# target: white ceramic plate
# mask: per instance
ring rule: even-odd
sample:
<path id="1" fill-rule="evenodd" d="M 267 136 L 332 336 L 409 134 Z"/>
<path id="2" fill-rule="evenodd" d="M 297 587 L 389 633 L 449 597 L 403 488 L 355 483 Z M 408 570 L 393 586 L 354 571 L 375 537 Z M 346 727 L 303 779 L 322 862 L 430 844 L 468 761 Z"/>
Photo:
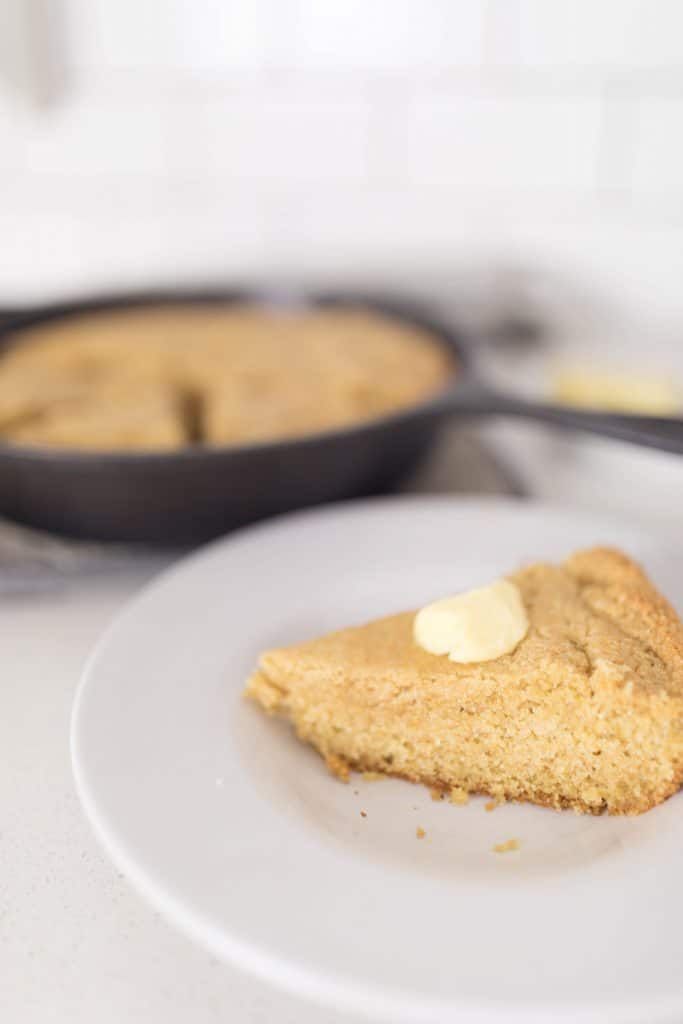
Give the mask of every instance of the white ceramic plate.
<path id="1" fill-rule="evenodd" d="M 111 858 L 158 910 L 217 955 L 302 996 L 395 1022 L 678 1021 L 683 1017 L 683 974 L 681 960 L 683 805 L 678 797 L 638 819 L 593 818 L 512 804 L 486 814 L 482 798 L 462 808 L 432 801 L 427 790 L 398 781 L 334 781 L 313 752 L 296 741 L 284 723 L 268 719 L 239 696 L 258 651 L 408 607 L 489 580 L 527 560 L 561 556 L 577 546 L 603 542 L 619 544 L 641 559 L 670 598 L 683 607 L 683 555 L 627 526 L 537 505 L 500 501 L 417 498 L 363 502 L 295 515 L 241 532 L 190 557 L 146 589 L 108 631 L 87 666 L 74 710 L 72 744 L 75 777 L 84 808 Z M 513 836 L 521 841 L 521 851 L 497 856 L 491 847 Z"/>

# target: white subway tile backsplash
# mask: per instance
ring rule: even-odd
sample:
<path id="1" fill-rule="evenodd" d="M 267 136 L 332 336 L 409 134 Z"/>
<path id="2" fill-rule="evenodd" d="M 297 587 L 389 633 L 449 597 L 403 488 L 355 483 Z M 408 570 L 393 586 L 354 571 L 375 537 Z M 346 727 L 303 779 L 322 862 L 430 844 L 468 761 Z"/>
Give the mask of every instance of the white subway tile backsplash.
<path id="1" fill-rule="evenodd" d="M 561 0 L 509 0 L 517 7 L 519 19 L 518 40 L 510 39 L 510 60 L 519 59 L 522 64 L 553 68 L 590 66 L 607 68 L 671 68 L 680 72 L 683 64 L 683 3 L 678 0 Z"/>
<path id="2" fill-rule="evenodd" d="M 289 49 L 289 0 L 147 0 L 142 5 L 119 0 L 67 0 L 73 43 L 73 60 L 76 65 L 101 69 L 108 67 L 190 71 L 196 74 L 204 72 L 258 69 L 280 60 L 283 48 Z"/>
<path id="3" fill-rule="evenodd" d="M 250 198 L 209 192 L 198 182 L 194 186 L 162 184 L 141 194 L 129 179 L 114 177 L 82 182 L 65 179 L 42 188 L 27 180 L 11 191 L 11 209 L 0 212 L 0 307 L 3 303 L 36 301 L 48 296 L 72 292 L 105 290 L 118 287 L 141 288 L 155 283 L 218 280 L 233 281 L 258 276 L 271 257 L 273 242 L 271 202 L 268 197 L 253 193 Z"/>
<path id="4" fill-rule="evenodd" d="M 598 206 L 581 211 L 575 208 L 540 211 L 535 203 L 521 198 L 505 209 L 493 202 L 480 224 L 481 245 L 499 264 L 511 263 L 552 277 L 560 289 L 564 282 L 574 282 L 586 308 L 594 304 L 610 305 L 625 317 L 642 317 L 643 322 L 660 326 L 680 324 L 683 319 L 683 298 L 680 285 L 681 253 L 683 249 L 683 223 L 651 222 L 627 210 L 608 214 Z M 582 315 L 579 308 L 573 311 L 575 320 Z"/>
<path id="5" fill-rule="evenodd" d="M 83 178 L 100 175 L 163 175 L 168 171 L 167 130 L 163 110 L 158 103 L 145 97 L 116 99 L 86 93 L 53 110 L 49 109 L 36 116 L 26 120 L 26 170 L 37 176 L 64 176 Z"/>
<path id="6" fill-rule="evenodd" d="M 477 247 L 477 219 L 468 208 L 467 195 L 456 195 L 444 202 L 443 196 L 424 188 L 368 187 L 333 191 L 322 188 L 300 197 L 288 206 L 292 231 L 296 233 L 301 258 L 316 268 L 354 270 L 361 274 L 363 266 L 393 266 L 402 264 L 417 267 L 428 254 L 460 251 L 464 248 L 471 252 Z M 358 224 L 363 224 L 363 231 L 359 233 Z"/>
<path id="7" fill-rule="evenodd" d="M 4 208 L 0 212 L 0 236 L 3 256 L 0 260 L 0 304 L 10 307 L 51 294 L 65 293 L 87 286 L 89 263 L 82 243 L 85 224 L 69 211 L 41 211 L 41 216 L 30 216 L 30 205 L 23 208 Z"/>
<path id="8" fill-rule="evenodd" d="M 309 99 L 277 98 L 277 89 L 255 95 L 252 102 L 207 98 L 202 102 L 175 109 L 174 145 L 177 154 L 175 163 L 185 174 L 202 176 L 227 183 L 240 182 L 243 189 L 248 189 L 250 183 L 271 182 L 295 188 L 320 181 L 358 182 L 367 179 L 369 164 L 370 127 L 371 109 L 364 103 Z"/>
<path id="9" fill-rule="evenodd" d="M 64 103 L 33 114 L 0 95 L 0 298 L 37 289 L 54 291 L 206 276 L 230 279 L 276 273 L 375 275 L 378 268 L 399 269 L 404 279 L 428 267 L 501 260 L 573 273 L 656 314 L 659 309 L 683 318 L 679 279 L 683 234 L 683 0 L 467 0 L 145 0 L 63 0 L 71 29 L 72 92 Z"/>
<path id="10" fill-rule="evenodd" d="M 592 189 L 596 182 L 597 150 L 600 136 L 601 110 L 599 100 L 548 98 L 497 98 L 463 95 L 456 99 L 437 98 L 417 101 L 396 112 L 386 130 L 384 164 L 398 178 L 418 184 L 445 186 L 462 185 L 485 188 L 530 190 L 539 188 Z"/>
<path id="11" fill-rule="evenodd" d="M 233 202 L 227 197 L 222 204 L 202 202 L 201 195 L 170 210 L 172 197 L 165 213 L 156 209 L 120 217 L 110 227 L 106 216 L 89 215 L 84 242 L 92 274 L 105 285 L 108 280 L 122 286 L 138 287 L 153 283 L 215 279 L 229 282 L 256 275 L 263 266 L 268 254 L 267 208 L 254 197 L 248 205 L 237 196 Z M 107 246 L 103 248 L 99 235 L 103 228 L 107 228 Z"/>
<path id="12" fill-rule="evenodd" d="M 7 257 L 0 257 L 0 300 L 36 299 L 49 294 L 178 280 L 276 280 L 279 274 L 331 279 L 339 275 L 358 281 L 388 278 L 404 282 L 408 290 L 435 270 L 446 288 L 450 267 L 457 273 L 464 267 L 516 266 L 557 277 L 558 285 L 573 280 L 589 299 L 605 297 L 616 305 L 662 323 L 680 323 L 683 313 L 680 289 L 680 254 L 683 249 L 683 221 L 653 225 L 624 211 L 607 217 L 597 202 L 567 202 L 563 194 L 540 199 L 532 192 L 503 194 L 478 188 L 380 187 L 335 187 L 325 184 L 294 193 L 274 186 L 252 187 L 247 191 L 195 183 L 161 184 L 141 194 L 131 177 L 100 180 L 61 180 L 40 191 L 26 185 L 10 191 L 8 205 L 0 214 L 0 234 Z"/>
<path id="13" fill-rule="evenodd" d="M 515 0 L 487 0 L 485 31 L 485 58 L 492 66 L 509 64 L 511 60 L 516 60 L 518 55 L 519 38 L 519 12 Z"/>
<path id="14" fill-rule="evenodd" d="M 0 93 L 0 213 L 2 209 L 2 180 L 3 176 L 20 174 L 24 168 L 25 162 L 26 130 L 25 120 L 16 104 L 12 103 L 10 97 Z"/>
<path id="15" fill-rule="evenodd" d="M 633 108 L 635 140 L 631 186 L 636 194 L 659 195 L 670 202 L 674 196 L 681 210 L 683 207 L 683 96 L 677 98 L 641 100 L 634 103 Z"/>
<path id="16" fill-rule="evenodd" d="M 422 73 L 465 65 L 477 65 L 482 61 L 486 4 L 482 2 L 455 3 L 450 0 L 326 0 L 321 2 L 298 0 L 294 3 L 296 34 L 292 63 L 296 66 L 331 69 L 362 69 L 379 71 L 409 69 Z"/>

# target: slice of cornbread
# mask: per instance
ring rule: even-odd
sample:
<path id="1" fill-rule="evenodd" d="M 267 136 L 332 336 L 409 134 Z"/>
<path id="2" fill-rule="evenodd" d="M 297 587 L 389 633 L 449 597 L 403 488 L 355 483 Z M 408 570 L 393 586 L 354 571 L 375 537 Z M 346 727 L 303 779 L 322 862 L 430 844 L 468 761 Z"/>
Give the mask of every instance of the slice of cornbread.
<path id="1" fill-rule="evenodd" d="M 56 404 L 42 414 L 16 424 L 7 434 L 9 441 L 26 446 L 78 448 L 85 451 L 148 450 L 176 449 L 186 444 L 187 440 L 179 398 L 169 387 L 148 383 L 117 387 L 112 382 L 107 389 L 95 395 L 82 395 Z"/>
<path id="2" fill-rule="evenodd" d="M 336 772 L 350 768 L 396 775 L 427 785 L 593 813 L 640 814 L 675 793 L 683 779 L 683 624 L 637 565 L 616 549 L 596 548 L 575 553 L 561 565 L 535 564 L 510 576 L 520 589 L 531 627 L 514 652 L 488 662 L 464 665 L 428 653 L 413 643 L 413 613 L 402 613 L 303 644 L 264 653 L 245 691 L 267 711 L 290 718 L 300 738 L 314 745 Z"/>

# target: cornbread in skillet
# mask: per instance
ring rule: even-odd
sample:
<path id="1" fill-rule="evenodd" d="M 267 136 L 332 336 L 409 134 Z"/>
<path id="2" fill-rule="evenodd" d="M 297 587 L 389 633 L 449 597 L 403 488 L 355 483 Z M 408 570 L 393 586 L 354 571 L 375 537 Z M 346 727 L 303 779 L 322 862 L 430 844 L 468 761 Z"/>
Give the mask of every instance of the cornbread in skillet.
<path id="1" fill-rule="evenodd" d="M 519 587 L 529 620 L 529 631 L 513 652 L 487 662 L 460 664 L 426 652 L 414 643 L 412 611 L 333 633 L 306 644 L 265 652 L 245 691 L 265 710 L 290 719 L 300 739 L 315 746 L 333 769 L 382 772 L 458 793 L 476 793 L 592 813 L 639 814 L 674 794 L 683 779 L 683 627 L 675 612 L 634 562 L 616 549 L 596 548 L 577 552 L 560 565 L 536 563 L 508 577 Z"/>
<path id="2" fill-rule="evenodd" d="M 99 390 L 97 401 L 74 395 L 67 401 L 54 402 L 40 414 L 15 425 L 12 440 L 21 444 L 54 448 L 65 447 L 96 451 L 105 448 L 113 448 L 126 451 L 175 449 L 186 442 L 178 397 L 167 389 L 151 383 L 132 382 L 124 388 L 109 387 Z"/>
<path id="3" fill-rule="evenodd" d="M 108 449 L 171 448 L 193 443 L 232 445 L 294 437 L 350 425 L 419 403 L 444 387 L 453 370 L 449 354 L 428 331 L 369 310 L 346 308 L 308 309 L 283 313 L 245 305 L 209 306 L 174 306 L 86 313 L 22 330 L 0 359 L 0 435 L 16 444 Z M 148 413 L 145 404 L 150 393 L 155 394 Z"/>

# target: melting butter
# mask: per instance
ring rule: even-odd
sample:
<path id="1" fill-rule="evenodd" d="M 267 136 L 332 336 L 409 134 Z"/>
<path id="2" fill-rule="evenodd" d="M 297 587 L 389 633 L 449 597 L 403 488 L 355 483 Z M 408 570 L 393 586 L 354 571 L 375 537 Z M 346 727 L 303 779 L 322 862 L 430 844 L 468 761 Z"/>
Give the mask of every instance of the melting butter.
<path id="1" fill-rule="evenodd" d="M 413 629 L 415 642 L 427 652 L 436 655 L 447 655 L 453 662 L 468 663 L 493 660 L 513 651 L 527 633 L 530 624 L 518 586 L 503 578 L 491 584 L 436 601 L 421 609 L 415 616 Z"/>

